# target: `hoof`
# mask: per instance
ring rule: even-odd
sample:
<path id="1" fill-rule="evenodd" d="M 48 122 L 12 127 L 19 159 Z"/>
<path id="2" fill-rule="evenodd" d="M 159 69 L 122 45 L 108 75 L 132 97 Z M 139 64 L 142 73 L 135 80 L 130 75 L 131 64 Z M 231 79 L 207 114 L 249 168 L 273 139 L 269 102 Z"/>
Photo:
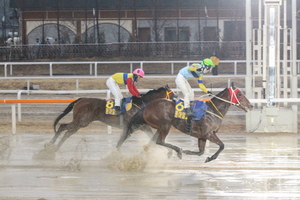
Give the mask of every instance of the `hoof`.
<path id="1" fill-rule="evenodd" d="M 46 148 L 54 145 L 50 143 L 45 143 L 44 146 L 44 148 Z"/>
<path id="2" fill-rule="evenodd" d="M 171 150 L 169 150 L 167 155 L 168 157 L 168 159 L 170 159 L 173 153 L 173 151 Z"/>
<path id="3" fill-rule="evenodd" d="M 177 154 L 178 158 L 181 159 L 182 159 L 182 150 L 181 148 Z"/>
<path id="4" fill-rule="evenodd" d="M 210 162 L 212 159 L 209 157 L 207 157 L 205 161 L 205 163 Z"/>
<path id="5" fill-rule="evenodd" d="M 144 146 L 144 151 L 147 152 L 149 151 L 150 145 L 149 144 Z"/>

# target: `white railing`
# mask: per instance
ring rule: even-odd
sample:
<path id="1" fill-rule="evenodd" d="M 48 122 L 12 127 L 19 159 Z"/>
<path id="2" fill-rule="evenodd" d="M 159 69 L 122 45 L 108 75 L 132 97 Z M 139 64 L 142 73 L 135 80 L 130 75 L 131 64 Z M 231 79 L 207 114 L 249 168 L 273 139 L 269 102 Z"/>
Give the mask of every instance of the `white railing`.
<path id="1" fill-rule="evenodd" d="M 134 65 L 139 65 L 140 68 L 144 69 L 149 67 L 145 64 L 170 64 L 170 74 L 172 75 L 176 74 L 175 69 L 175 64 L 182 64 L 182 66 L 186 66 L 192 63 L 197 63 L 202 62 L 199 60 L 192 60 L 188 61 L 106 61 L 96 62 L 88 61 L 58 62 L 0 62 L 0 66 L 4 66 L 4 72 L 3 77 L 0 77 L 0 79 L 7 78 L 13 78 L 13 70 L 13 66 L 28 65 L 33 66 L 31 67 L 44 65 L 48 66 L 49 70 L 49 75 L 45 76 L 36 77 L 37 76 L 18 77 L 14 77 L 16 79 L 22 79 L 20 78 L 27 79 L 34 77 L 39 79 L 48 77 L 53 78 L 56 76 L 62 78 L 61 76 L 53 74 L 53 67 L 60 65 L 89 65 L 89 72 L 90 76 L 80 76 L 76 75 L 75 77 L 79 78 L 80 77 L 84 78 L 88 78 L 92 76 L 99 77 L 98 72 L 98 68 L 102 65 L 114 65 L 118 64 L 123 66 L 123 67 L 127 66 L 129 71 L 133 71 Z M 238 72 L 238 64 L 244 63 L 246 67 L 246 60 L 221 60 L 219 65 L 222 67 L 222 64 L 232 64 L 232 69 L 227 67 L 227 72 L 230 71 L 232 72 L 231 75 L 245 75 L 245 72 Z M 300 60 L 297 60 L 297 73 L 300 73 Z M 74 78 L 74 75 L 70 75 L 69 78 Z M 153 68 L 155 66 L 151 65 L 150 67 Z M 9 70 L 9 75 L 7 74 Z M 258 61 L 253 61 L 256 62 Z M 292 61 L 287 61 L 290 62 Z"/>
<path id="2" fill-rule="evenodd" d="M 133 66 L 134 64 L 139 65 L 139 67 L 143 69 L 149 67 L 144 65 L 149 64 L 170 64 L 170 73 L 168 74 L 175 74 L 174 68 L 175 68 L 174 64 L 182 64 L 182 66 L 186 66 L 192 63 L 198 63 L 202 61 L 198 60 L 195 60 L 193 61 L 114 61 L 92 62 L 80 62 L 76 61 L 72 62 L 4 62 L 0 63 L 4 68 L 4 76 L 0 78 L 12 78 L 13 74 L 13 66 L 27 65 L 38 66 L 44 65 L 48 66 L 49 70 L 49 74 L 48 77 L 52 77 L 54 76 L 53 72 L 53 68 L 58 65 L 89 65 L 89 74 L 92 76 L 98 77 L 98 67 L 104 64 L 114 65 L 117 64 L 129 67 L 128 71 L 133 71 Z M 220 61 L 220 64 L 225 63 L 232 63 L 233 67 L 234 75 L 238 75 L 237 68 L 237 64 L 240 63 L 246 63 L 246 61 L 244 60 L 228 60 L 224 61 Z M 43 78 L 48 76 L 40 76 L 43 77 Z M 17 79 L 22 77 L 14 77 L 17 78 Z M 8 74 L 8 70 L 9 72 L 9 77 Z M 33 76 L 29 76 L 30 78 Z"/>

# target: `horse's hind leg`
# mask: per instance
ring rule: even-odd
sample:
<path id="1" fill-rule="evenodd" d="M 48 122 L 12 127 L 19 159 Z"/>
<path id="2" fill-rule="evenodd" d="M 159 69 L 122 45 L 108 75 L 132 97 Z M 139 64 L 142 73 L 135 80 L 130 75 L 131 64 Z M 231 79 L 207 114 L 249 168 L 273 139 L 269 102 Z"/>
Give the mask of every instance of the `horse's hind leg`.
<path id="1" fill-rule="evenodd" d="M 59 134 L 57 134 L 53 137 L 57 137 L 54 139 L 53 138 L 54 142 L 62 131 L 67 130 L 64 134 L 60 141 L 59 142 L 56 147 L 56 151 L 60 150 L 59 149 L 66 140 L 67 139 L 72 135 L 78 131 L 81 127 L 86 127 L 81 124 L 77 123 L 75 123 L 74 121 L 68 124 L 61 124 L 64 126 L 60 126 L 60 127 L 57 132 Z"/>
<path id="2" fill-rule="evenodd" d="M 69 137 L 75 133 L 78 129 L 74 129 L 72 130 L 68 130 L 63 136 L 57 145 L 56 150 L 57 152 L 59 150 L 62 145 Z"/>
<path id="3" fill-rule="evenodd" d="M 153 137 L 157 137 L 156 144 L 164 146 L 172 149 L 177 152 L 177 156 L 181 159 L 182 159 L 182 149 L 176 146 L 169 143 L 165 143 L 165 139 L 170 129 L 170 127 L 166 128 L 162 129 L 164 130 L 158 130 Z M 168 156 L 170 153 L 169 151 Z M 157 136 L 158 133 L 158 138 Z"/>
<path id="4" fill-rule="evenodd" d="M 146 133 L 149 137 L 150 138 L 154 137 L 153 136 L 153 132 L 149 125 L 143 124 L 145 125 L 140 126 L 140 130 Z"/>
<path id="5" fill-rule="evenodd" d="M 221 152 L 224 148 L 224 144 L 223 143 L 215 134 L 214 132 L 209 138 L 208 136 L 208 140 L 219 145 L 219 148 L 217 152 L 210 157 L 207 157 L 206 161 L 204 162 L 208 162 L 213 160 L 216 159 Z"/>
<path id="6" fill-rule="evenodd" d="M 159 136 L 159 134 L 157 131 L 153 136 L 151 140 L 146 147 L 146 151 L 148 149 L 151 144 L 151 143 L 155 143 L 157 140 Z M 169 158 L 172 156 L 173 150 L 169 148 L 168 149 L 168 155 L 167 153 L 168 157 Z"/>
<path id="7" fill-rule="evenodd" d="M 66 131 L 64 130 L 68 130 L 67 129 L 68 124 L 61 124 L 59 127 L 59 128 L 49 143 L 46 143 L 45 146 L 46 147 L 50 145 L 53 145 L 56 141 L 59 136 L 60 136 L 61 132 Z"/>
<path id="8" fill-rule="evenodd" d="M 129 126 L 126 128 L 126 127 L 123 129 L 123 133 L 120 138 L 118 142 L 117 141 L 117 146 L 116 146 L 119 151 L 120 149 L 120 148 L 125 141 L 125 140 L 129 138 L 133 132 L 139 128 L 138 125 L 131 125 L 133 126 Z M 146 125 L 142 125 L 141 127 L 140 125 L 140 130 L 142 130 L 144 132 L 151 138 L 153 137 L 153 133 L 151 128 L 149 127 L 151 126 Z M 125 129 L 127 129 L 125 133 L 124 131 Z"/>
<path id="9" fill-rule="evenodd" d="M 183 153 L 190 155 L 196 155 L 200 156 L 203 155 L 205 148 L 206 143 L 206 139 L 198 139 L 198 146 L 199 152 L 191 151 L 187 150 L 183 150 Z"/>

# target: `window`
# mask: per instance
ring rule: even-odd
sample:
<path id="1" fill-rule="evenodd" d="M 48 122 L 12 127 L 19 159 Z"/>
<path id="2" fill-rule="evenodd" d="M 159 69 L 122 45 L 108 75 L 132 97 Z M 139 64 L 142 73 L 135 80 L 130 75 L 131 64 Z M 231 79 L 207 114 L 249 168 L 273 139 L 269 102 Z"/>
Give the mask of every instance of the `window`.
<path id="1" fill-rule="evenodd" d="M 165 28 L 165 41 L 174 41 L 178 40 L 176 38 L 176 28 Z"/>
<path id="2" fill-rule="evenodd" d="M 169 27 L 165 28 L 165 34 L 164 38 L 166 38 L 163 40 L 168 41 L 176 41 L 178 40 L 177 37 L 177 32 L 176 27 Z M 189 41 L 190 36 L 190 32 L 188 27 L 180 27 L 179 29 L 179 41 Z"/>

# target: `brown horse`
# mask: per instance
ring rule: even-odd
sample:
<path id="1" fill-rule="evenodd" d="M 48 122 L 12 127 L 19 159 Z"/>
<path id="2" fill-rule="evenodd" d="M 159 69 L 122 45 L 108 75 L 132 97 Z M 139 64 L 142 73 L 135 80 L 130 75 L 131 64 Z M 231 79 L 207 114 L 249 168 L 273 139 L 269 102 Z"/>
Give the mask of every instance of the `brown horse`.
<path id="1" fill-rule="evenodd" d="M 164 99 L 158 99 L 148 104 L 142 109 L 135 114 L 128 124 L 128 129 L 123 131 L 123 134 L 118 142 L 117 147 L 119 149 L 125 140 L 142 124 L 147 124 L 158 130 L 153 137 L 151 141 L 156 141 L 157 144 L 170 148 L 176 151 L 179 158 L 182 158 L 182 153 L 201 156 L 204 152 L 206 140 L 216 143 L 219 147 L 218 151 L 212 156 L 207 158 L 205 162 L 208 162 L 217 158 L 220 153 L 224 148 L 223 142 L 218 138 L 216 134 L 219 130 L 223 119 L 231 105 L 234 105 L 240 108 L 246 112 L 253 107 L 240 89 L 233 86 L 231 88 L 226 88 L 207 102 L 207 110 L 203 117 L 199 120 L 193 120 L 191 123 L 191 136 L 198 138 L 198 146 L 199 152 L 184 150 L 174 145 L 164 142 L 169 132 L 172 125 L 177 129 L 184 133 L 187 131 L 187 119 L 178 119 L 174 117 L 175 111 L 175 101 Z"/>
<path id="2" fill-rule="evenodd" d="M 96 121 L 100 121 L 108 125 L 119 128 L 123 128 L 123 124 L 126 125 L 131 117 L 140 109 L 145 105 L 150 102 L 156 99 L 161 98 L 173 99 L 176 95 L 169 87 L 167 84 L 165 87 L 161 87 L 157 89 L 151 90 L 146 93 L 141 95 L 142 97 L 140 98 L 133 96 L 132 101 L 133 106 L 130 110 L 118 116 L 116 115 L 109 115 L 105 114 L 106 104 L 106 99 L 92 98 L 80 98 L 69 104 L 67 108 L 56 119 L 54 123 L 54 128 L 55 134 L 51 141 L 44 146 L 53 145 L 59 136 L 63 131 L 66 131 L 62 138 L 56 147 L 56 151 L 61 147 L 65 140 L 75 133 L 81 128 L 88 126 L 91 122 Z M 73 109 L 73 121 L 69 123 L 64 123 L 59 126 L 58 130 L 56 130 L 57 123 Z M 144 126 L 140 128 L 147 133 L 152 133 L 150 126 Z"/>

